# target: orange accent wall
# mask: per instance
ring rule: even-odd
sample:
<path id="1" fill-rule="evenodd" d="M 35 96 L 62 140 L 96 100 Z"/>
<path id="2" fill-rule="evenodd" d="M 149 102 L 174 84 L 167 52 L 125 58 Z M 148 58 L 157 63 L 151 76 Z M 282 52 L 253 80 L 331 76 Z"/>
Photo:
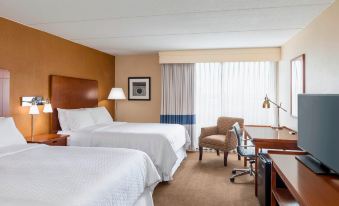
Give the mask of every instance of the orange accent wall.
<path id="1" fill-rule="evenodd" d="M 30 136 L 30 115 L 28 115 L 29 108 L 20 107 L 20 97 L 35 95 L 49 98 L 49 75 L 60 75 L 99 80 L 99 104 L 107 107 L 111 114 L 114 114 L 114 103 L 110 101 L 106 100 L 110 90 L 114 86 L 115 80 L 115 57 L 104 53 L 72 42 L 55 36 L 14 22 L 0 17 L 0 68 L 5 69 L 10 71 L 11 78 L 10 83 L 10 114 L 13 116 L 19 130 L 26 136 Z M 39 115 L 35 117 L 35 134 L 41 134 L 49 132 L 50 128 L 50 115 L 42 113 L 42 106 Z"/>

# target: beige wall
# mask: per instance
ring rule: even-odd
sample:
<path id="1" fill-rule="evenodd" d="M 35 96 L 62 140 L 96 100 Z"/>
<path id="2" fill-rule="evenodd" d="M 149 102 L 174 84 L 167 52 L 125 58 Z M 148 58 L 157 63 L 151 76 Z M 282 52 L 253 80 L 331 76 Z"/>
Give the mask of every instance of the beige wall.
<path id="1" fill-rule="evenodd" d="M 128 92 L 128 77 L 144 77 L 148 76 L 151 77 L 151 101 L 134 101 L 122 100 L 118 102 L 117 113 L 116 119 L 119 121 L 140 122 L 160 122 L 161 96 L 161 73 L 159 61 L 159 58 L 157 54 L 151 54 L 149 55 L 143 55 L 121 56 L 116 56 L 115 63 L 115 77 L 116 87 L 122 87 L 127 98 Z"/>
<path id="2" fill-rule="evenodd" d="M 290 116 L 290 60 L 299 55 L 305 53 L 306 55 L 306 93 L 320 93 L 324 94 L 329 93 L 339 93 L 339 1 L 337 0 L 334 4 L 308 26 L 288 42 L 282 47 L 282 61 L 280 62 L 279 75 L 279 98 L 283 105 L 288 108 L 289 113 L 282 112 L 281 120 L 283 124 L 294 129 L 297 129 L 297 119 Z"/>
<path id="3" fill-rule="evenodd" d="M 113 102 L 107 101 L 107 96 L 110 90 L 114 85 L 114 72 L 115 60 L 113 56 L 79 45 L 63 39 L 19 24 L 2 18 L 0 18 L 0 68 L 9 70 L 11 74 L 10 85 L 10 114 L 13 116 L 18 128 L 25 136 L 29 136 L 30 132 L 30 117 L 28 113 L 29 108 L 24 108 L 20 106 L 20 97 L 33 95 L 42 96 L 49 99 L 49 74 L 60 75 L 84 78 L 99 80 L 99 97 L 100 105 L 107 106 L 110 112 L 114 113 L 114 106 Z M 36 134 L 48 133 L 50 129 L 50 115 L 41 113 L 36 119 L 35 130 Z"/>

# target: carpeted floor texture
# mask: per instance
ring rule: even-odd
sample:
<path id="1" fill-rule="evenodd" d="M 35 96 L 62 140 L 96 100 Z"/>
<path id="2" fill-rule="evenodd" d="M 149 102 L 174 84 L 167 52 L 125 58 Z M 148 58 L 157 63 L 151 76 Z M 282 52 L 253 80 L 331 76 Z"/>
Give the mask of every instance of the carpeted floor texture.
<path id="1" fill-rule="evenodd" d="M 168 183 L 160 183 L 156 188 L 153 194 L 153 197 L 155 206 L 218 206 L 222 205 L 229 206 L 258 206 L 259 204 L 254 192 L 254 178 L 248 175 L 236 178 L 235 183 L 231 183 L 229 180 L 232 168 L 243 168 L 243 160 L 239 161 L 238 162 L 236 154 L 230 154 L 227 167 L 223 167 L 223 155 L 217 156 L 217 154 L 212 152 L 205 152 L 201 162 L 198 161 L 198 152 L 190 152 L 187 159 L 183 161 L 182 165 L 178 169 L 174 176 L 174 180 Z"/>

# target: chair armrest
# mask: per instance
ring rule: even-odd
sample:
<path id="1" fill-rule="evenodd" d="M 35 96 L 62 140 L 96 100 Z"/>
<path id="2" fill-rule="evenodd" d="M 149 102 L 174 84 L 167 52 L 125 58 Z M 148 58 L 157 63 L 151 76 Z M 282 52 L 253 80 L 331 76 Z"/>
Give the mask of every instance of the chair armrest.
<path id="1" fill-rule="evenodd" d="M 237 138 L 235 133 L 233 129 L 228 131 L 226 142 L 227 140 L 227 146 L 228 144 L 227 148 L 231 149 L 235 149 L 237 147 L 238 143 Z M 243 144 L 240 146 L 238 147 L 255 147 L 250 139 L 246 139 L 246 140 L 244 140 L 240 143 L 239 144 Z M 242 143 L 246 143 L 244 142 L 246 141 L 247 144 L 244 144 Z"/>
<path id="2" fill-rule="evenodd" d="M 243 145 L 254 145 L 252 141 L 250 140 L 243 140 L 243 143 L 247 143 L 245 144 Z"/>
<path id="3" fill-rule="evenodd" d="M 230 150 L 236 149 L 238 142 L 235 134 L 233 130 L 229 130 L 227 133 L 226 137 L 226 141 L 227 149 Z"/>
<path id="4" fill-rule="evenodd" d="M 201 128 L 201 131 L 200 138 L 204 138 L 204 137 L 212 135 L 216 135 L 218 133 L 217 126 L 213 126 L 211 127 L 207 127 Z"/>
<path id="5" fill-rule="evenodd" d="M 245 137 L 244 136 L 244 140 L 251 140 L 251 138 Z"/>

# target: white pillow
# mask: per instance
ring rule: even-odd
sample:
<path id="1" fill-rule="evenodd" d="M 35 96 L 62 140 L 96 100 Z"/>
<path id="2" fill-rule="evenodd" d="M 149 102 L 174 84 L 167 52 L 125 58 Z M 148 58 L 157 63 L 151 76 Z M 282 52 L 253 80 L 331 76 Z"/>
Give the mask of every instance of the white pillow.
<path id="1" fill-rule="evenodd" d="M 57 108 L 58 114 L 58 118 L 60 126 L 62 131 L 69 131 L 71 130 L 69 124 L 68 125 L 67 115 L 67 111 L 77 111 L 81 109 L 65 109 Z"/>
<path id="2" fill-rule="evenodd" d="M 113 119 L 110 114 L 105 107 L 97 107 L 95 108 L 86 108 L 85 110 L 89 111 L 96 124 L 108 123 L 112 123 L 113 121 Z"/>
<path id="3" fill-rule="evenodd" d="M 94 125 L 95 125 L 95 122 L 91 115 L 89 111 L 85 110 L 67 110 L 66 113 L 67 121 L 70 131 L 74 131 L 87 127 Z"/>
<path id="4" fill-rule="evenodd" d="M 5 146 L 21 144 L 27 144 L 26 140 L 16 127 L 14 122 L 13 118 L 9 117 L 10 118 L 0 118 L 0 146 Z"/>

